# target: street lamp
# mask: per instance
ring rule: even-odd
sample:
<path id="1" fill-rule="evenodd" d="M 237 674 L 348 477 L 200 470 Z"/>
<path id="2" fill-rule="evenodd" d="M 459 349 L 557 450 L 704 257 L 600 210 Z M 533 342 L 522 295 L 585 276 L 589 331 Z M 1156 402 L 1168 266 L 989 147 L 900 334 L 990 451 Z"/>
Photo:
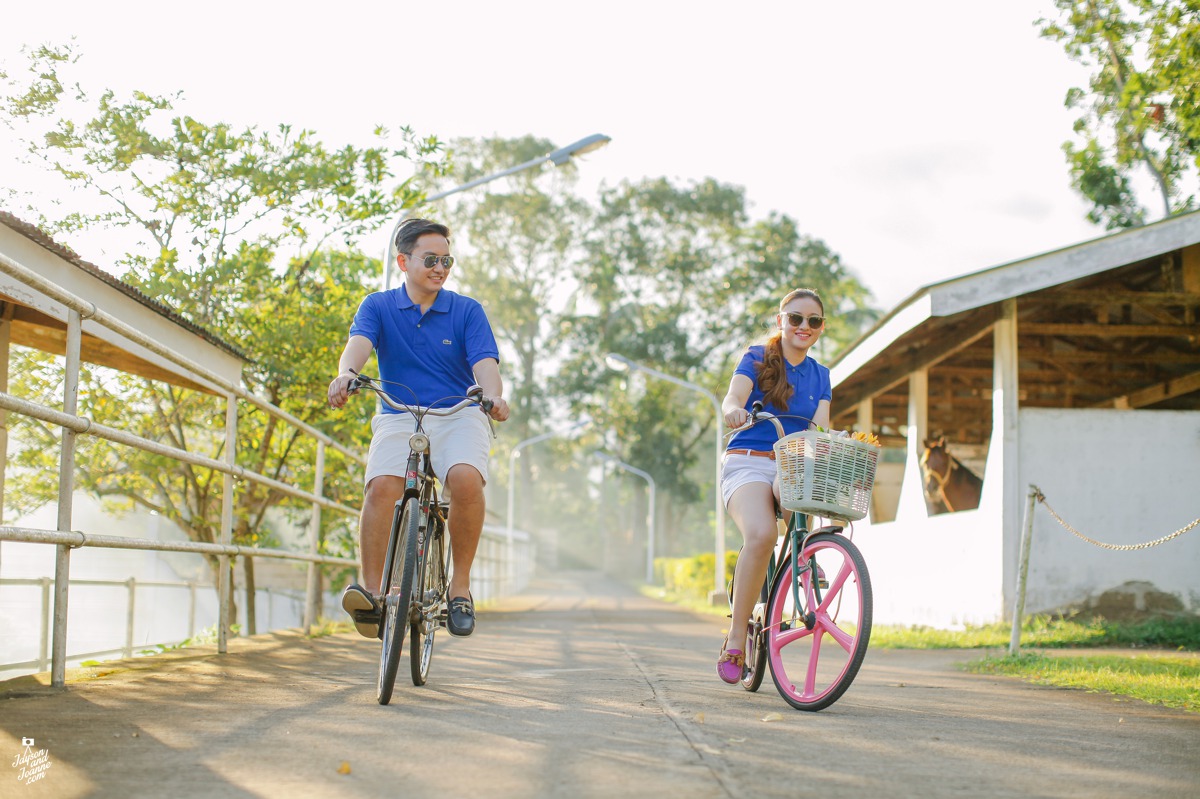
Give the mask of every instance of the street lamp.
<path id="1" fill-rule="evenodd" d="M 710 400 L 715 412 L 714 428 L 715 432 L 715 445 L 714 452 L 715 468 L 714 493 L 716 524 L 715 552 L 716 556 L 715 573 L 715 596 L 725 596 L 725 516 L 720 487 L 721 469 L 721 459 L 723 452 L 723 438 L 721 405 L 715 394 L 700 386 L 638 363 L 616 353 L 610 353 L 605 356 L 605 364 L 614 371 L 625 372 L 632 370 L 640 371 L 702 394 Z"/>
<path id="2" fill-rule="evenodd" d="M 572 157 L 591 152 L 604 146 L 612 139 L 604 134 L 593 134 L 567 146 L 496 173 L 484 176 L 425 198 L 422 205 L 444 198 L 448 196 L 549 162 L 557 167 L 566 164 Z M 386 250 L 383 267 L 383 290 L 389 290 L 391 286 L 391 276 L 396 264 L 397 252 L 395 248 L 395 238 L 400 226 L 414 209 L 406 209 L 401 212 L 393 226 Z"/>
<path id="3" fill-rule="evenodd" d="M 656 485 L 651 475 L 601 451 L 593 453 L 600 460 L 611 463 L 616 466 L 645 479 L 649 485 L 649 502 L 647 518 L 648 541 L 647 546 L 645 580 L 647 584 L 653 583 L 653 566 L 656 536 L 655 529 L 655 507 Z"/>
<path id="4" fill-rule="evenodd" d="M 554 432 L 547 432 L 522 440 L 515 445 L 510 452 L 509 460 L 508 501 L 506 526 L 507 542 L 507 559 L 511 570 L 514 554 L 514 523 L 515 501 L 515 464 L 521 450 L 525 447 L 551 438 L 568 435 L 590 423 L 590 419 L 583 419 L 562 433 Z"/>

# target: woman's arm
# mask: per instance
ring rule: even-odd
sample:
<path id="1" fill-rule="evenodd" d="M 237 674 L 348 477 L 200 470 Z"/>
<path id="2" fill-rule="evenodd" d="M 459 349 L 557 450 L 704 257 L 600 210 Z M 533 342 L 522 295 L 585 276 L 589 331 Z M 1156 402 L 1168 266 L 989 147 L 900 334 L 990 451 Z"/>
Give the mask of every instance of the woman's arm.
<path id="1" fill-rule="evenodd" d="M 747 376 L 740 374 L 733 374 L 728 391 L 722 403 L 722 410 L 727 428 L 734 428 L 746 423 L 749 415 L 744 407 L 753 389 L 753 383 Z"/>
<path id="2" fill-rule="evenodd" d="M 831 422 L 831 404 L 829 400 L 822 399 L 819 403 L 816 411 L 814 415 L 810 429 L 815 426 L 828 430 Z"/>

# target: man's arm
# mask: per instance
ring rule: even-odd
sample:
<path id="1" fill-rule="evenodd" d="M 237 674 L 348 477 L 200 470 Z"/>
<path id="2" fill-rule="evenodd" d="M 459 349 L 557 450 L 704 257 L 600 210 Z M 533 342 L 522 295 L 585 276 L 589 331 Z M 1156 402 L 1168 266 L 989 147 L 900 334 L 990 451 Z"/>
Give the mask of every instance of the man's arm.
<path id="1" fill-rule="evenodd" d="M 366 363 L 373 349 L 371 341 L 362 335 L 353 335 L 349 339 L 345 348 L 339 360 L 339 373 L 330 384 L 328 391 L 329 403 L 332 408 L 338 409 L 344 406 L 348 399 L 347 388 L 350 382 Z"/>
<path id="2" fill-rule="evenodd" d="M 498 360 L 491 358 L 484 358 L 473 365 L 473 371 L 477 382 L 483 389 L 485 397 L 493 401 L 493 407 L 490 413 L 491 417 L 498 421 L 506 421 L 509 415 L 509 407 L 503 397 L 503 385 L 498 366 Z"/>

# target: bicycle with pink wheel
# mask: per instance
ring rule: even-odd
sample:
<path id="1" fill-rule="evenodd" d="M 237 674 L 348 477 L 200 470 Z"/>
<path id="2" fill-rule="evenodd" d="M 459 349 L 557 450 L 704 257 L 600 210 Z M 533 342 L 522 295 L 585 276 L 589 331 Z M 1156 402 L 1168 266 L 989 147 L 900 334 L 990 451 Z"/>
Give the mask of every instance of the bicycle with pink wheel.
<path id="1" fill-rule="evenodd" d="M 781 435 L 774 447 L 780 487 L 781 517 L 787 518 L 787 529 L 771 559 L 760 597 L 749 620 L 741 685 L 748 691 L 758 691 L 768 665 L 778 692 L 795 709 L 817 712 L 838 701 L 856 677 L 869 645 L 872 615 L 872 588 L 865 560 L 840 523 L 863 519 L 868 512 L 879 447 L 830 432 L 811 430 L 785 435 L 780 421 L 756 404 L 748 422 L 733 433 L 763 421 L 770 421 Z M 829 519 L 831 524 L 809 530 L 808 515 Z M 732 610 L 732 579 L 728 591 Z"/>

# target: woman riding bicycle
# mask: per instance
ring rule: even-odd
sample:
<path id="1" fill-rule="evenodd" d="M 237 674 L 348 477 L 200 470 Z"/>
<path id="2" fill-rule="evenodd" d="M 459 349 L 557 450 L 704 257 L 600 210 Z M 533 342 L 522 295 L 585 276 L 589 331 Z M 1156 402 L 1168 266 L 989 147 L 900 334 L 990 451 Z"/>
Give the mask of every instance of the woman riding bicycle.
<path id="1" fill-rule="evenodd" d="M 761 402 L 764 411 L 778 415 L 786 433 L 800 432 L 812 426 L 829 427 L 831 394 L 830 371 L 808 354 L 824 328 L 824 303 L 813 289 L 796 289 L 787 294 L 780 303 L 775 330 L 764 343 L 750 346 L 736 369 L 722 405 L 726 426 L 733 429 L 746 423 L 753 403 Z M 780 498 L 773 447 L 778 433 L 769 423 L 742 430 L 732 438 L 723 460 L 721 488 L 726 508 L 744 537 L 735 570 L 731 623 L 717 665 L 717 673 L 724 682 L 737 685 L 742 675 L 748 621 L 763 584 L 770 557 L 778 538 L 776 506 Z"/>

